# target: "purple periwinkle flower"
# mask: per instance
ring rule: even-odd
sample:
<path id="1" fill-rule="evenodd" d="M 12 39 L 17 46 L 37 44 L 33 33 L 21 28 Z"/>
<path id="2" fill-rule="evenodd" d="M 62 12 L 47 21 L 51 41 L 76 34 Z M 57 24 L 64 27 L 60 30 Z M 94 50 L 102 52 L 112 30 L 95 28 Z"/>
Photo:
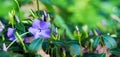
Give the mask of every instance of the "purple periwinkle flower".
<path id="1" fill-rule="evenodd" d="M 14 34 L 14 30 L 16 29 L 13 28 L 8 28 L 7 37 L 8 35 L 9 40 L 13 41 L 14 40 L 15 40 Z"/>
<path id="2" fill-rule="evenodd" d="M 50 31 L 49 26 L 50 28 L 50 22 L 41 21 L 37 19 L 36 18 L 33 22 L 32 27 L 31 27 L 27 30 L 32 33 L 35 39 L 40 38 L 38 37 L 43 38 L 50 38 Z"/>

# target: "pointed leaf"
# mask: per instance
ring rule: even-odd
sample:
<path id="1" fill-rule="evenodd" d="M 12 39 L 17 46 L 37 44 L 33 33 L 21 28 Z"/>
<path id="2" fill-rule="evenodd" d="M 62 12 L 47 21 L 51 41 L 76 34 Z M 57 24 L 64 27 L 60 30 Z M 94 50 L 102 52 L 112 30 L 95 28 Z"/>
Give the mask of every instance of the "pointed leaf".
<path id="1" fill-rule="evenodd" d="M 70 44 L 70 49 L 69 47 L 71 56 L 76 56 L 81 54 L 81 50 L 79 45 L 77 44 Z"/>
<path id="2" fill-rule="evenodd" d="M 37 38 L 39 39 L 35 39 L 29 46 L 29 50 L 31 53 L 35 53 L 41 48 L 43 41 L 43 39 L 41 38 Z"/>
<path id="3" fill-rule="evenodd" d="M 111 49 L 112 48 L 116 48 L 117 47 L 117 43 L 116 42 L 113 38 L 108 35 L 102 35 L 104 42 L 107 47 Z"/>
<path id="4" fill-rule="evenodd" d="M 120 56 L 120 48 L 113 48 L 115 49 L 111 49 L 110 52 L 113 54 Z"/>
<path id="5" fill-rule="evenodd" d="M 94 40 L 93 44 L 93 48 L 96 49 L 100 41 L 100 37 L 98 35 Z"/>

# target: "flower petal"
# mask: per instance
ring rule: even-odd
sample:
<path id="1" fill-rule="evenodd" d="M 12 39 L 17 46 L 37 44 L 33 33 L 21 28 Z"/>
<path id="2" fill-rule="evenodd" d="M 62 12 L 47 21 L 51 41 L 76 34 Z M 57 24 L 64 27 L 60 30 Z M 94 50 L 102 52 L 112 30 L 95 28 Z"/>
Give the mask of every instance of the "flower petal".
<path id="1" fill-rule="evenodd" d="M 14 37 L 10 37 L 9 40 L 12 41 L 16 39 Z"/>
<path id="2" fill-rule="evenodd" d="M 36 34 L 34 36 L 35 40 L 36 39 L 40 37 L 40 33 L 38 32 L 36 32 Z"/>
<path id="3" fill-rule="evenodd" d="M 50 22 L 40 21 L 40 29 L 48 29 L 50 26 Z"/>
<path id="4" fill-rule="evenodd" d="M 41 31 L 36 33 L 36 35 L 34 37 L 35 39 L 40 38 L 50 38 L 50 32 L 51 34 L 50 29 L 45 29 L 47 30 L 41 30 Z"/>
<path id="5" fill-rule="evenodd" d="M 40 37 L 45 38 L 50 38 L 51 31 L 49 30 L 51 29 L 44 29 L 46 30 L 41 30 L 40 35 Z"/>
<path id="6" fill-rule="evenodd" d="M 2 30 L 4 29 L 0 27 L 0 32 L 4 31 Z"/>
<path id="7" fill-rule="evenodd" d="M 37 34 L 35 33 L 39 31 L 39 30 L 35 28 L 31 27 L 27 30 L 30 32 L 34 35 Z"/>
<path id="8" fill-rule="evenodd" d="M 36 19 L 34 19 L 32 26 L 34 28 L 40 28 L 40 24 L 39 26 L 40 23 L 40 20 Z"/>
<path id="9" fill-rule="evenodd" d="M 14 29 L 12 28 L 8 28 L 7 36 L 9 37 L 13 37 L 14 33 Z"/>

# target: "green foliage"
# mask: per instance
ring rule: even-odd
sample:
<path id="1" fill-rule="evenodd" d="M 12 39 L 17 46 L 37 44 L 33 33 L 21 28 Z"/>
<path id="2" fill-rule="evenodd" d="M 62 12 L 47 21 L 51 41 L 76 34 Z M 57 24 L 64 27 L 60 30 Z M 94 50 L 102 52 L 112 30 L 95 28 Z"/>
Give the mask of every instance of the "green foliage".
<path id="1" fill-rule="evenodd" d="M 100 42 L 100 37 L 98 36 L 96 37 L 95 38 L 93 43 L 93 47 L 95 50 Z"/>
<path id="2" fill-rule="evenodd" d="M 71 56 L 77 56 L 81 54 L 81 50 L 80 45 L 76 44 L 70 44 L 69 47 L 69 49 Z"/>
<path id="3" fill-rule="evenodd" d="M 110 49 L 110 52 L 113 54 L 120 56 L 120 48 L 113 48 L 115 49 Z"/>
<path id="4" fill-rule="evenodd" d="M 33 9 L 30 10 L 30 13 L 27 13 L 28 16 L 27 19 L 25 13 L 27 12 L 23 10 L 21 10 L 22 6 L 27 5 L 29 9 L 29 7 L 28 5 L 33 1 L 31 0 L 3 0 L 5 1 L 0 0 L 0 10 L 0 18 L 1 24 L 2 22 L 5 27 L 3 28 L 3 32 L 0 32 L 1 33 L 0 38 L 0 50 L 4 49 L 3 48 L 3 43 L 5 43 L 8 49 L 6 52 L 0 51 L 0 57 L 31 57 L 29 56 L 38 57 L 42 57 L 41 54 L 35 54 L 41 49 L 45 50 L 43 51 L 45 52 L 52 57 L 62 57 L 60 56 L 67 57 L 71 57 L 69 56 L 76 57 L 105 57 L 109 54 L 106 54 L 106 52 L 109 52 L 115 55 L 120 56 L 120 50 L 117 45 L 118 45 L 120 40 L 116 40 L 110 35 L 114 34 L 116 38 L 119 38 L 120 18 L 120 1 L 109 0 L 34 0 L 37 1 L 37 5 L 36 6 L 38 10 L 37 11 Z M 39 39 L 34 39 L 34 36 L 28 32 L 28 28 L 33 25 L 31 25 L 34 19 L 39 17 L 40 21 L 42 17 L 43 14 L 44 16 L 44 11 L 40 10 L 42 9 L 41 7 L 45 8 L 48 14 L 48 18 L 44 17 L 45 19 L 49 19 L 50 23 L 54 26 L 51 26 L 52 34 L 51 32 L 52 37 L 49 39 L 37 38 Z M 7 29 L 9 28 L 13 28 L 16 30 L 15 31 L 12 36 L 15 36 L 15 40 L 13 41 L 9 41 L 8 38 L 11 38 L 7 36 Z M 107 46 L 108 50 L 100 54 L 94 53 L 94 52 L 100 43 L 102 47 L 103 47 Z M 55 33 L 56 32 L 55 28 L 58 28 L 58 32 L 57 30 L 59 36 L 56 36 Z M 95 30 L 94 31 L 93 35 L 89 35 L 91 30 Z M 24 38 L 30 38 L 27 40 L 32 42 L 25 42 Z M 20 22 L 17 22 L 16 17 L 18 15 Z M 100 32 L 97 32 L 95 28 L 100 29 Z M 76 24 L 79 28 L 75 30 L 75 28 Z M 75 38 L 73 35 L 73 31 L 75 31 Z M 0 23 L 0 25 L 0 30 L 2 27 Z M 40 5 L 39 5 L 39 1 L 40 1 Z M 109 35 L 105 35 L 105 34 L 109 34 Z M 39 29 L 40 31 L 42 30 L 40 29 Z M 32 39 L 32 40 L 30 39 L 31 37 Z M 78 31 L 79 29 L 79 33 Z"/>
<path id="5" fill-rule="evenodd" d="M 85 55 L 85 57 L 106 57 L 106 54 L 105 53 L 99 54 L 90 53 L 90 54 Z"/>
<path id="6" fill-rule="evenodd" d="M 32 54 L 36 54 L 36 52 L 40 50 L 43 42 L 43 39 L 41 38 L 37 38 L 39 39 L 35 39 L 29 46 L 29 52 Z"/>
<path id="7" fill-rule="evenodd" d="M 17 7 L 15 2 L 13 1 L 15 0 L 3 0 L 5 1 L 1 0 L 0 1 L 0 5 L 3 5 L 1 6 L 0 7 L 0 17 L 4 16 L 4 17 L 8 15 L 8 11 L 9 13 L 12 9 L 16 9 L 16 7 Z M 4 12 L 3 13 L 3 11 L 4 11 Z"/>
<path id="8" fill-rule="evenodd" d="M 25 32 L 25 26 L 21 23 L 16 23 L 15 26 L 16 30 L 21 34 Z"/>
<path id="9" fill-rule="evenodd" d="M 111 49 L 112 48 L 116 48 L 117 47 L 117 43 L 116 42 L 113 38 L 108 35 L 104 35 L 102 36 L 104 41 L 104 42 L 107 47 Z"/>
<path id="10" fill-rule="evenodd" d="M 0 57 L 22 57 L 23 55 L 15 53 L 8 52 L 0 51 Z"/>

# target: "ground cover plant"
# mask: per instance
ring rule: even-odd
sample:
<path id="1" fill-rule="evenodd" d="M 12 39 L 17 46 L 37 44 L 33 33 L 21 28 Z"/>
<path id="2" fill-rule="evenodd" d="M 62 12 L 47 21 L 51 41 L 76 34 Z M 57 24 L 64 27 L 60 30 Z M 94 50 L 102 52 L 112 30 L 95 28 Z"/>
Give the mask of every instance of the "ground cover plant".
<path id="1" fill-rule="evenodd" d="M 120 33 L 120 1 L 108 0 L 0 0 L 0 49 L 0 57 L 119 57 L 120 55 L 120 37 L 119 39 Z"/>

